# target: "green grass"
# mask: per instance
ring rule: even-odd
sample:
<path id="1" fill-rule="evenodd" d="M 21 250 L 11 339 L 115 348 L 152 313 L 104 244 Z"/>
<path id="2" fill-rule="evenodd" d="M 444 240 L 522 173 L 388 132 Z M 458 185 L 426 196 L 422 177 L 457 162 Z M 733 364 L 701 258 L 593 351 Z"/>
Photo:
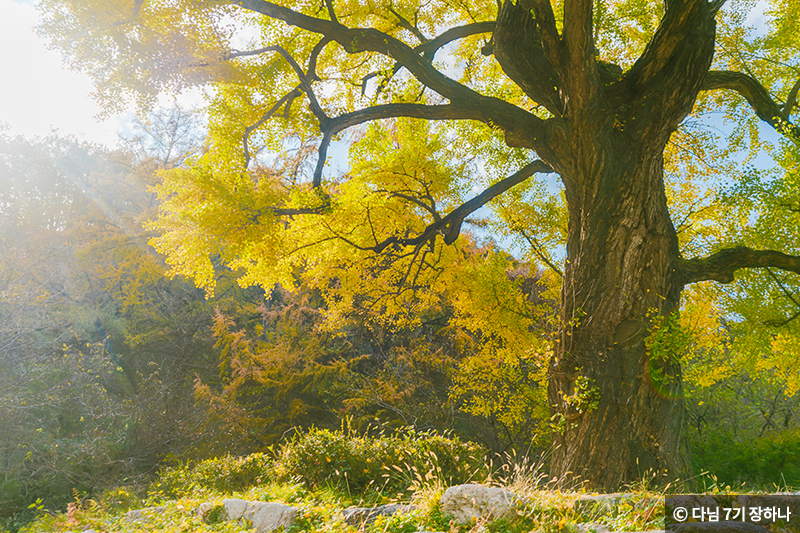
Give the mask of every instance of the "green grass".
<path id="1" fill-rule="evenodd" d="M 192 512 L 204 501 L 219 505 L 224 498 L 231 497 L 257 501 L 276 501 L 300 508 L 299 517 L 288 533 L 354 533 L 359 530 L 342 521 L 342 510 L 350 506 L 372 506 L 394 501 L 393 495 L 367 491 L 368 499 L 331 484 L 310 489 L 304 483 L 265 482 L 237 491 L 226 491 L 197 486 L 172 499 L 160 500 L 157 490 L 141 501 L 126 492 L 112 491 L 99 501 L 75 502 L 59 513 L 45 513 L 21 531 L 25 533 L 44 533 L 90 529 L 109 531 L 181 533 L 198 532 L 240 532 L 248 525 L 212 519 L 205 523 Z M 438 501 L 446 487 L 438 478 L 409 471 L 405 474 L 415 479 L 414 490 L 404 501 L 415 505 L 418 509 L 406 514 L 380 518 L 365 529 L 365 533 L 411 533 L 424 530 L 451 533 L 526 533 L 532 531 L 547 533 L 574 533 L 578 531 L 576 523 L 589 521 L 610 526 L 616 531 L 639 531 L 663 527 L 663 495 L 655 492 L 637 492 L 606 514 L 591 513 L 581 516 L 574 509 L 574 503 L 581 493 L 567 491 L 543 490 L 534 485 L 525 485 L 525 480 L 540 479 L 534 471 L 513 472 L 506 482 L 523 500 L 508 517 L 494 520 L 479 520 L 470 524 L 458 525 L 439 508 Z M 146 505 L 165 505 L 167 510 L 146 524 L 132 524 L 125 521 L 126 502 L 134 508 Z"/>
<path id="2" fill-rule="evenodd" d="M 579 523 L 603 525 L 614 531 L 644 531 L 664 528 L 664 494 L 698 491 L 714 494 L 774 492 L 777 486 L 768 488 L 723 485 L 714 475 L 706 473 L 686 481 L 683 486 L 655 490 L 653 479 L 645 478 L 622 491 L 629 494 L 606 509 L 575 510 L 575 502 L 582 494 L 576 490 L 548 490 L 543 465 L 508 456 L 500 466 L 485 463 L 482 451 L 471 444 L 433 434 L 367 437 L 342 431 L 313 430 L 288 443 L 278 452 L 240 457 L 227 456 L 165 469 L 145 491 L 126 486 L 110 490 L 93 500 L 77 498 L 65 508 L 51 512 L 40 505 L 29 510 L 39 516 L 19 531 L 26 533 L 45 533 L 83 530 L 174 533 L 205 532 L 239 532 L 247 529 L 247 524 L 223 520 L 220 505 L 224 498 L 239 498 L 252 501 L 273 501 L 291 505 L 301 510 L 289 533 L 354 533 L 359 530 L 344 523 L 342 511 L 350 506 L 371 507 L 393 502 L 412 503 L 417 510 L 406 514 L 378 518 L 364 533 L 411 533 L 424 530 L 451 533 L 577 533 Z M 519 501 L 512 513 L 498 520 L 481 519 L 461 526 L 443 512 L 438 503 L 448 486 L 469 482 L 501 486 L 517 494 Z M 124 520 L 126 510 L 165 505 L 165 512 L 140 525 Z M 205 522 L 196 516 L 195 509 L 204 502 L 217 506 Z"/>

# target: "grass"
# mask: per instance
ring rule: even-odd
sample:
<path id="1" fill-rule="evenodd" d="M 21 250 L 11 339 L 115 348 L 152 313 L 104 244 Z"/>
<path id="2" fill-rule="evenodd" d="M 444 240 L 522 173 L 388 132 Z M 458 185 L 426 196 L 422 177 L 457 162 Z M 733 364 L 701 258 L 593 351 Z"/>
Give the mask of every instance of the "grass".
<path id="1" fill-rule="evenodd" d="M 133 533 L 241 532 L 249 524 L 212 520 L 205 523 L 193 512 L 203 501 L 219 506 L 224 498 L 237 498 L 256 501 L 276 501 L 300 508 L 297 520 L 287 533 L 356 533 L 360 530 L 343 522 L 342 510 L 351 506 L 374 506 L 397 501 L 396 495 L 373 490 L 366 491 L 367 499 L 334 485 L 324 485 L 312 489 L 299 482 L 275 482 L 269 481 L 238 491 L 227 491 L 194 486 L 176 498 L 165 499 L 157 491 L 139 500 L 123 489 L 113 490 L 98 500 L 75 501 L 66 509 L 56 513 L 44 512 L 32 523 L 21 530 L 25 533 L 49 533 L 93 529 L 100 532 L 124 530 Z M 417 509 L 407 514 L 379 518 L 362 530 L 366 533 L 412 533 L 418 531 L 439 531 L 449 533 L 525 533 L 533 531 L 544 533 L 578 533 L 578 523 L 587 522 L 610 527 L 615 531 L 639 531 L 663 528 L 663 494 L 644 490 L 636 491 L 606 512 L 576 512 L 574 502 L 582 493 L 575 491 L 549 490 L 541 484 L 544 478 L 538 465 L 521 463 L 496 470 L 492 477 L 481 481 L 513 490 L 522 500 L 510 515 L 495 520 L 481 519 L 468 524 L 456 524 L 452 517 L 443 514 L 437 502 L 447 487 L 433 470 L 423 474 L 413 469 L 405 473 L 411 481 L 404 503 L 414 504 Z M 167 510 L 144 524 L 128 523 L 124 517 L 126 510 L 150 505 L 164 505 Z"/>
<path id="2" fill-rule="evenodd" d="M 603 525 L 613 531 L 644 531 L 664 529 L 664 494 L 689 493 L 699 489 L 708 494 L 770 493 L 773 488 L 724 485 L 707 472 L 678 486 L 655 489 L 660 480 L 646 476 L 622 491 L 626 493 L 611 505 L 576 509 L 575 502 L 584 494 L 580 489 L 560 490 L 548 484 L 543 465 L 521 457 L 507 456 L 498 465 L 484 464 L 482 452 L 473 445 L 433 434 L 409 434 L 404 436 L 371 438 L 342 431 L 312 430 L 270 455 L 256 454 L 245 457 L 220 457 L 196 464 L 166 468 L 144 493 L 120 486 L 93 500 L 78 498 L 57 513 L 37 505 L 38 517 L 19 531 L 23 533 L 57 533 L 90 529 L 100 532 L 121 531 L 136 533 L 242 532 L 249 525 L 222 519 L 220 506 L 224 498 L 279 502 L 299 508 L 298 518 L 287 533 L 357 533 L 358 529 L 344 522 L 342 511 L 349 507 L 371 507 L 394 502 L 410 503 L 417 508 L 410 513 L 379 518 L 363 529 L 364 533 L 413 533 L 421 530 L 454 533 L 574 533 Z M 480 518 L 468 524 L 457 524 L 438 504 L 448 486 L 467 482 L 503 487 L 515 493 L 518 500 L 512 512 L 499 519 Z M 126 510 L 163 505 L 165 510 L 145 523 L 130 523 L 125 518 Z M 203 522 L 194 511 L 203 503 L 210 503 L 215 512 Z M 788 490 L 784 483 L 773 489 Z"/>

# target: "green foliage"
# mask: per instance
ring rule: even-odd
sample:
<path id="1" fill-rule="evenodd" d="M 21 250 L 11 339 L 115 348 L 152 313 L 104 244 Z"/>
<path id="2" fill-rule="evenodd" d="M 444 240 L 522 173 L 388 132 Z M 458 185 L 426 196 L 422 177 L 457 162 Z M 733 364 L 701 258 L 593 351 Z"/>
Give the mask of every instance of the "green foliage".
<path id="1" fill-rule="evenodd" d="M 270 455 L 262 453 L 255 453 L 243 457 L 227 456 L 208 459 L 200 462 L 193 466 L 175 466 L 166 468 L 160 472 L 158 480 L 150 485 L 149 490 L 150 494 L 160 494 L 166 497 L 182 496 L 201 489 L 223 492 L 243 491 L 257 485 L 265 484 L 273 478 L 270 473 L 274 468 L 274 462 Z"/>
<path id="2" fill-rule="evenodd" d="M 458 438 L 441 436 L 434 433 L 418 433 L 410 429 L 394 436 L 382 435 L 373 438 L 348 431 L 332 431 L 325 429 L 312 429 L 297 436 L 283 446 L 278 458 L 282 475 L 289 479 L 299 479 L 312 488 L 330 485 L 353 494 L 377 493 L 384 492 L 391 494 L 407 492 L 416 477 L 445 484 L 456 484 L 483 478 L 487 474 L 484 458 L 484 451 L 474 444 L 462 442 Z"/>
<path id="3" fill-rule="evenodd" d="M 736 439 L 731 435 L 721 432 L 711 432 L 693 446 L 692 461 L 696 472 L 708 471 L 716 477 L 720 486 L 724 485 L 737 486 L 744 484 L 750 489 L 771 490 L 800 486 L 800 458 L 797 453 L 800 442 L 800 430 L 793 429 L 744 440 Z"/>
<path id="4" fill-rule="evenodd" d="M 139 495 L 136 487 L 128 487 L 123 486 L 105 490 L 98 499 L 99 503 L 105 511 L 111 513 L 122 512 L 142 506 L 142 501 Z"/>

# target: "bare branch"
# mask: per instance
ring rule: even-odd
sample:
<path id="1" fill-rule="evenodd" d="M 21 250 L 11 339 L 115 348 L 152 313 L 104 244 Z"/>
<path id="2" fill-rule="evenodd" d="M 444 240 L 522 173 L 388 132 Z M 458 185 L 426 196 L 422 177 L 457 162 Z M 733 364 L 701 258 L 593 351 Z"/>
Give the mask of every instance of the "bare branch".
<path id="1" fill-rule="evenodd" d="M 320 187 L 322 178 L 322 173 L 327 157 L 327 151 L 334 134 L 332 130 L 327 130 L 323 132 L 323 137 L 318 150 L 318 158 L 313 177 L 312 183 L 315 188 Z"/>
<path id="2" fill-rule="evenodd" d="M 432 120 L 459 120 L 472 119 L 490 123 L 491 119 L 486 117 L 483 110 L 471 106 L 455 104 L 450 104 L 435 106 L 416 104 L 397 103 L 375 106 L 342 115 L 328 120 L 323 129 L 323 137 L 319 149 L 319 156 L 313 178 L 313 183 L 316 188 L 321 184 L 322 173 L 326 159 L 327 150 L 333 137 L 345 129 L 367 122 L 381 119 L 405 117 Z"/>
<path id="3" fill-rule="evenodd" d="M 745 98 L 753 109 L 757 116 L 769 124 L 778 132 L 800 142 L 800 128 L 790 122 L 787 115 L 761 84 L 751 76 L 743 73 L 731 71 L 709 71 L 702 87 L 703 90 L 714 90 L 725 89 L 735 91 Z"/>
<path id="4" fill-rule="evenodd" d="M 761 268 L 772 267 L 800 274 L 800 256 L 791 256 L 778 251 L 766 250 L 754 250 L 747 247 L 740 246 L 719 251 L 706 258 L 696 258 L 688 260 L 682 260 L 680 268 L 683 285 L 701 281 L 714 280 L 724 284 L 734 281 L 734 271 L 744 268 Z"/>
<path id="5" fill-rule="evenodd" d="M 285 49 L 278 45 L 274 45 L 270 47 L 277 52 L 292 66 L 301 82 L 301 86 L 303 90 L 309 98 L 309 107 L 320 122 L 322 128 L 330 119 L 321 108 L 311 87 L 309 76 L 306 74 L 295 60 Z M 312 53 L 310 64 L 315 67 L 317 55 L 327 41 L 324 39 L 315 46 L 316 55 Z"/>
<path id="6" fill-rule="evenodd" d="M 455 27 L 448 30 L 431 40 L 419 45 L 414 48 L 415 51 L 422 54 L 425 58 L 431 61 L 439 49 L 455 40 L 482 33 L 488 33 L 493 32 L 496 24 L 494 21 L 487 21 Z M 402 67 L 401 63 L 396 63 L 393 68 L 391 74 L 380 83 L 378 90 L 379 94 L 385 85 Z M 362 96 L 366 91 L 366 84 L 368 80 L 378 75 L 378 72 L 371 72 L 362 79 Z"/>
<path id="7" fill-rule="evenodd" d="M 316 69 L 317 61 L 319 55 L 326 45 L 331 42 L 331 38 L 325 37 L 319 41 L 312 50 L 310 54 L 308 68 L 306 75 L 308 81 L 315 81 L 319 79 L 316 73 Z"/>

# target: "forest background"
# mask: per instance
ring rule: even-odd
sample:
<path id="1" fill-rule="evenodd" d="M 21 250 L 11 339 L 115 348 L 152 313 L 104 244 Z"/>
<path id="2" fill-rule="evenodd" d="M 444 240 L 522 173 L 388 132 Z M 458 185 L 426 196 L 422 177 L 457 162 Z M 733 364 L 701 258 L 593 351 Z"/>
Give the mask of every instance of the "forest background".
<path id="1" fill-rule="evenodd" d="M 448 287 L 398 318 L 359 303 L 358 291 L 343 305 L 331 307 L 329 295 L 296 273 L 293 292 L 277 285 L 269 292 L 235 283 L 240 273 L 215 262 L 213 297 L 182 278 L 168 276 L 168 268 L 148 243 L 160 233 L 151 223 L 161 206 L 155 190 L 163 170 L 181 169 L 188 159 L 204 154 L 203 135 L 191 113 L 177 108 L 149 114 L 114 151 L 55 136 L 30 141 L 4 132 L 2 139 L 0 314 L 2 477 L 0 504 L 6 521 L 23 521 L 29 505 L 40 499 L 55 508 L 80 495 L 94 495 L 119 483 L 142 484 L 159 466 L 221 455 L 264 451 L 308 426 L 339 428 L 345 419 L 359 431 L 392 431 L 403 427 L 452 433 L 484 445 L 489 455 L 515 450 L 547 458 L 551 420 L 544 395 L 546 362 L 557 325 L 559 281 L 558 249 L 564 245 L 565 214 L 559 192 L 533 183 L 517 199 L 544 198 L 524 213 L 550 227 L 532 236 L 510 216 L 474 218 L 460 239 L 461 269 Z M 666 339 L 683 352 L 691 456 L 696 474 L 709 470 L 724 484 L 800 485 L 797 420 L 798 360 L 800 353 L 796 327 L 799 314 L 796 277 L 771 271 L 742 274 L 733 285 L 698 284 L 684 295 L 680 334 Z M 687 122 L 673 141 L 676 147 L 694 147 L 672 161 L 671 205 L 684 249 L 707 250 L 720 242 L 797 243 L 797 147 L 780 141 L 771 146 L 759 138 L 754 117 L 738 117 L 750 127 L 721 133 Z M 285 166 L 265 170 L 285 174 L 308 172 L 308 145 L 288 146 Z M 427 132 L 399 122 L 395 131 L 409 149 L 430 149 Z M 747 162 L 766 149 L 776 156 L 776 166 L 766 169 L 747 168 Z"/>

